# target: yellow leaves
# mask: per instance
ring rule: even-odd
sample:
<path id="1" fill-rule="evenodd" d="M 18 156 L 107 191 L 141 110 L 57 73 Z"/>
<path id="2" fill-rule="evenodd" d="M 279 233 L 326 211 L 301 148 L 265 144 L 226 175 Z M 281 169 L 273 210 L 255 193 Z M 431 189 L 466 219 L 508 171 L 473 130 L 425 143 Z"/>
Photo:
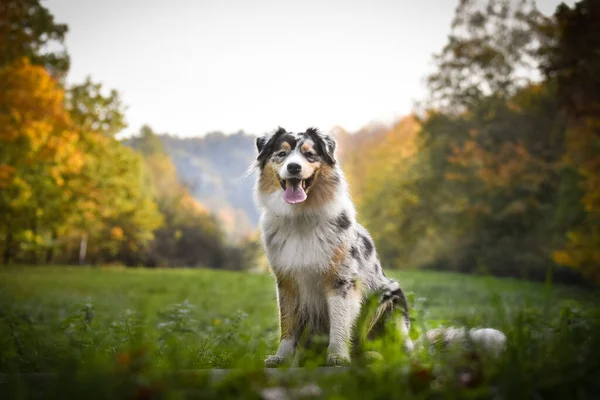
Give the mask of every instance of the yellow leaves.
<path id="1" fill-rule="evenodd" d="M 183 234 L 183 233 L 180 229 L 176 229 L 173 236 L 175 240 L 180 240 L 182 238 Z"/>
<path id="2" fill-rule="evenodd" d="M 417 154 L 421 144 L 419 139 L 420 125 L 412 115 L 397 122 L 380 140 L 368 147 L 362 146 L 356 149 L 360 168 L 355 180 L 360 180 L 359 191 L 355 191 L 359 206 L 365 193 L 378 193 L 387 185 L 406 175 L 405 171 L 410 167 L 413 158 Z"/>
<path id="3" fill-rule="evenodd" d="M 578 264 L 576 260 L 574 259 L 570 253 L 564 250 L 559 250 L 561 251 L 554 251 L 553 254 L 553 259 L 557 264 L 565 266 L 576 267 Z"/>
<path id="4" fill-rule="evenodd" d="M 20 176 L 15 176 L 11 183 L 9 187 L 13 195 L 8 203 L 8 207 L 13 209 L 17 209 L 29 201 L 29 200 L 33 195 L 33 191 L 31 185 Z"/>
<path id="5" fill-rule="evenodd" d="M 587 220 L 586 224 L 577 231 L 572 231 L 567 234 L 567 242 L 562 250 L 554 251 L 552 255 L 554 260 L 557 264 L 567 266 L 579 270 L 586 277 L 596 283 L 600 283 L 600 271 L 597 267 L 600 263 L 600 232 L 597 224 L 594 224 Z"/>
<path id="6" fill-rule="evenodd" d="M 336 135 L 345 173 L 349 183 L 353 198 L 360 208 L 365 196 L 383 187 L 385 181 L 401 175 L 401 171 L 406 169 L 418 151 L 421 145 L 419 135 L 421 127 L 416 118 L 412 115 L 402 119 L 390 128 L 379 126 L 368 126 L 353 134 L 349 134 L 338 129 Z"/>
<path id="7" fill-rule="evenodd" d="M 55 166 L 50 168 L 50 174 L 53 178 L 55 182 L 58 186 L 63 186 L 64 184 L 64 179 L 62 178 L 60 168 L 59 168 Z"/>

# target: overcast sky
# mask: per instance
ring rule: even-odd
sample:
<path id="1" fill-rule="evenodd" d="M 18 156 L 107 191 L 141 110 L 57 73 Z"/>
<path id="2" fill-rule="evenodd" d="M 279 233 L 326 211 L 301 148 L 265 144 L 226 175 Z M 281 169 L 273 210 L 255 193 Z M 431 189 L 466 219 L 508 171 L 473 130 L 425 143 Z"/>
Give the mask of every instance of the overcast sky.
<path id="1" fill-rule="evenodd" d="M 87 75 L 120 92 L 127 107 L 128 133 L 135 132 L 146 122 L 157 131 L 186 136 L 201 135 L 210 131 L 263 133 L 280 125 L 290 130 L 301 130 L 314 125 L 326 131 L 338 124 L 351 132 L 372 121 L 390 122 L 410 112 L 413 102 L 424 95 L 423 77 L 431 67 L 431 56 L 444 46 L 457 0 L 381 0 L 347 1 L 305 0 L 296 1 L 274 0 L 179 0 L 167 1 L 145 0 L 45 0 L 45 4 L 60 22 L 69 24 L 69 32 L 66 43 L 72 62 L 68 82 L 81 82 Z M 545 13 L 551 13 L 560 1 L 538 0 L 538 6 Z"/>

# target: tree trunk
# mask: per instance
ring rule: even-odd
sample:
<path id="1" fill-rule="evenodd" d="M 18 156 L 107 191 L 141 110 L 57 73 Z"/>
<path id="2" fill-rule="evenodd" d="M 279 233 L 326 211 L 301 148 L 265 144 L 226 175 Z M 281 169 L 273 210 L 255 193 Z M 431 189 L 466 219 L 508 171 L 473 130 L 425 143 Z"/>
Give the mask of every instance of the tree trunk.
<path id="1" fill-rule="evenodd" d="M 10 228 L 6 229 L 8 230 L 6 237 L 6 241 L 5 246 L 3 257 L 3 264 L 8 265 L 10 261 L 11 255 L 12 242 L 13 242 L 12 232 L 10 232 Z"/>
<path id="2" fill-rule="evenodd" d="M 87 245 L 88 237 L 87 233 L 83 234 L 81 240 L 80 244 L 79 259 L 79 264 L 82 265 L 85 263 L 86 256 L 87 250 Z"/>
<path id="3" fill-rule="evenodd" d="M 52 242 L 46 253 L 46 257 L 45 262 L 46 264 L 50 264 L 52 262 L 54 251 L 56 244 L 57 234 L 56 230 L 53 230 L 51 236 L 51 240 Z"/>
<path id="4" fill-rule="evenodd" d="M 37 236 L 37 217 L 34 216 L 34 218 L 32 222 L 32 230 L 34 242 L 32 247 L 31 254 L 31 262 L 33 265 L 37 265 L 38 261 L 38 257 Z"/>

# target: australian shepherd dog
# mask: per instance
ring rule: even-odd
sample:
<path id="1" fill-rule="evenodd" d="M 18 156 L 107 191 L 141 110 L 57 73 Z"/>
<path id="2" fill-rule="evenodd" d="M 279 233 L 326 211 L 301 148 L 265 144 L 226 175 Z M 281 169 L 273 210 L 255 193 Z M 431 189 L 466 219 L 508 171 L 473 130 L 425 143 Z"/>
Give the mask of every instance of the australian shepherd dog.
<path id="1" fill-rule="evenodd" d="M 277 366 L 293 356 L 303 338 L 319 335 L 328 337 L 327 352 L 327 364 L 342 365 L 350 362 L 352 346 L 356 338 L 355 329 L 360 315 L 364 336 L 370 338 L 393 327 L 406 351 L 413 350 L 413 343 L 409 337 L 410 321 L 407 299 L 399 283 L 387 277 L 382 268 L 372 239 L 366 229 L 357 222 L 355 209 L 349 194 L 348 185 L 336 157 L 336 141 L 313 127 L 303 132 L 293 133 L 281 128 L 256 139 L 258 154 L 255 164 L 258 174 L 255 193 L 257 203 L 262 210 L 260 226 L 267 257 L 276 281 L 280 328 L 280 342 L 277 352 L 264 360 L 267 367 Z M 366 304 L 372 304 L 375 298 L 375 305 L 363 323 L 362 312 Z"/>

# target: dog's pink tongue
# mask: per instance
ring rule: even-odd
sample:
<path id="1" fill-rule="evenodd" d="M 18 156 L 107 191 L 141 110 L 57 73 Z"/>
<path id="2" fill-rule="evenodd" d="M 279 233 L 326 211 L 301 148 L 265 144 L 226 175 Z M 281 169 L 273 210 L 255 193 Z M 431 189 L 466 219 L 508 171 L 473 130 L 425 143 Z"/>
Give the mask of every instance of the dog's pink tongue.
<path id="1" fill-rule="evenodd" d="M 294 186 L 288 183 L 284 192 L 284 199 L 287 203 L 291 204 L 295 204 L 300 203 L 306 200 L 307 196 L 301 185 Z"/>

